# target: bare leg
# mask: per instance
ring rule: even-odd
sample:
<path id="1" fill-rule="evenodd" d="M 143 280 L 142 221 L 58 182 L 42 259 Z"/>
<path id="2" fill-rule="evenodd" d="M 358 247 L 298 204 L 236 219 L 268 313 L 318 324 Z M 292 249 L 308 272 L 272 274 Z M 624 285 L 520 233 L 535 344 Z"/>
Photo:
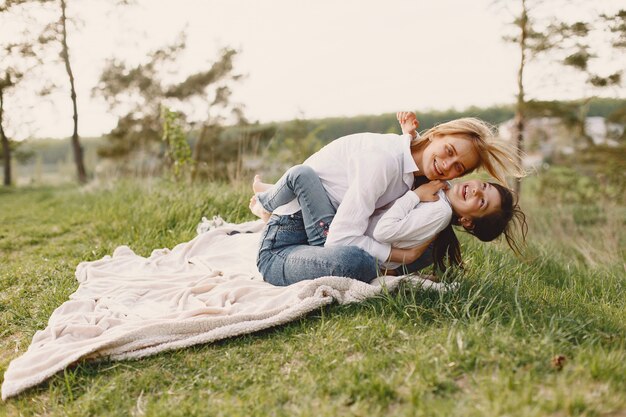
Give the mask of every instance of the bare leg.
<path id="1" fill-rule="evenodd" d="M 259 175 L 255 175 L 253 182 L 252 188 L 255 193 L 262 192 L 266 191 L 274 185 L 274 184 L 263 183 L 260 176 Z"/>
<path id="2" fill-rule="evenodd" d="M 262 183 L 259 175 L 255 175 L 253 182 L 252 188 L 255 193 L 251 198 L 249 203 L 249 207 L 252 213 L 263 220 L 266 224 L 267 223 L 272 213 L 267 212 L 258 201 L 256 197 L 256 193 L 266 191 L 273 186 L 272 184 Z"/>

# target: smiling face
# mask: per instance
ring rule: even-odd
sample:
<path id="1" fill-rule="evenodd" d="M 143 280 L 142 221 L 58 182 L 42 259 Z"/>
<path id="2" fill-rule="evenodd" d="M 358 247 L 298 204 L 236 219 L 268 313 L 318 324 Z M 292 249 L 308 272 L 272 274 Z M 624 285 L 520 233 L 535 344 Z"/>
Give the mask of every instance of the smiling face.
<path id="1" fill-rule="evenodd" d="M 478 152 L 470 140 L 454 135 L 436 135 L 424 149 L 422 156 L 421 167 L 425 176 L 430 180 L 440 179 L 441 180 L 450 180 L 461 176 L 477 167 L 480 161 L 480 157 Z"/>
<path id="2" fill-rule="evenodd" d="M 501 210 L 502 203 L 500 194 L 496 188 L 487 182 L 476 180 L 470 180 L 454 184 L 446 193 L 453 210 L 459 217 L 459 223 L 464 227 L 471 230 L 473 227 L 473 219 L 490 215 L 495 213 Z"/>

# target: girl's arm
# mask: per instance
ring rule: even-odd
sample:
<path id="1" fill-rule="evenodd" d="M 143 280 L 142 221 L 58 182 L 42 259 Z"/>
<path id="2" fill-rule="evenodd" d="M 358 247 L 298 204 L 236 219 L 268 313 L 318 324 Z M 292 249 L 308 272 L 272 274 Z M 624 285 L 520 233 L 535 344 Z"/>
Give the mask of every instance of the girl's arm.
<path id="1" fill-rule="evenodd" d="M 396 115 L 398 121 L 401 127 L 402 133 L 411 135 L 412 139 L 417 137 L 417 129 L 419 126 L 419 122 L 416 117 L 415 113 L 411 112 L 398 112 Z"/>
<path id="2" fill-rule="evenodd" d="M 395 243 L 402 242 L 404 247 L 420 245 L 425 242 L 430 240 L 450 222 L 452 211 L 450 206 L 445 200 L 440 200 L 436 193 L 441 189 L 447 186 L 446 182 L 433 181 L 419 187 L 414 191 L 409 191 L 395 202 L 392 206 L 380 219 L 373 232 L 373 237 L 378 241 L 386 243 Z"/>

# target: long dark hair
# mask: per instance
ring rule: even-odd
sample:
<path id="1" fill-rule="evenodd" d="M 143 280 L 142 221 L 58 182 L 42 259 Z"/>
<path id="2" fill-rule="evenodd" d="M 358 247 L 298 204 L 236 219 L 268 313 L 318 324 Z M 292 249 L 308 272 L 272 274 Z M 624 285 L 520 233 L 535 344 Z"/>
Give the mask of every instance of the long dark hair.
<path id="1" fill-rule="evenodd" d="M 518 199 L 516 194 L 508 188 L 496 183 L 489 183 L 498 190 L 501 198 L 501 209 L 497 212 L 490 215 L 473 219 L 474 228 L 467 231 L 482 241 L 486 242 L 491 241 L 504 234 L 508 245 L 517 255 L 521 255 L 521 249 L 527 235 L 528 227 L 525 215 L 518 205 Z"/>
<path id="2" fill-rule="evenodd" d="M 435 269 L 444 272 L 450 267 L 456 266 L 462 268 L 463 266 L 459 241 L 454 232 L 451 221 L 436 237 L 433 243 L 433 261 Z"/>
<path id="3" fill-rule="evenodd" d="M 473 219 L 473 228 L 466 231 L 484 242 L 492 241 L 504 233 L 508 245 L 517 255 L 521 255 L 521 245 L 525 240 L 528 229 L 525 215 L 519 207 L 516 195 L 508 188 L 496 183 L 489 183 L 496 188 L 501 198 L 501 208 L 497 212 L 487 216 Z M 441 271 L 445 271 L 451 266 L 463 267 L 459 241 L 451 225 L 459 223 L 455 219 L 436 237 L 433 243 L 433 261 L 435 268 Z"/>

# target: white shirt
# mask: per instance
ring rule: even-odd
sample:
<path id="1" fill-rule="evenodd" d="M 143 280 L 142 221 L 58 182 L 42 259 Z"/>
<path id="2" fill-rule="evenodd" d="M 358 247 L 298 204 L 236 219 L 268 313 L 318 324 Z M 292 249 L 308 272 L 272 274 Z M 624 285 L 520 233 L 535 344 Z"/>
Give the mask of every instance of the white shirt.
<path id="1" fill-rule="evenodd" d="M 418 196 L 412 191 L 408 191 L 391 206 L 387 211 L 375 214 L 370 220 L 370 224 L 367 233 L 380 242 L 393 244 L 394 247 L 403 248 L 410 248 L 427 242 L 434 237 L 448 225 L 452 218 L 452 209 L 444 191 L 440 190 L 438 194 L 439 200 L 432 202 L 421 202 Z M 387 262 L 386 267 L 392 269 L 398 268 L 401 264 Z"/>
<path id="2" fill-rule="evenodd" d="M 353 245 L 360 247 L 381 261 L 387 261 L 391 248 L 391 244 L 378 242 L 370 236 L 366 235 L 370 217 L 376 208 L 382 207 L 402 196 L 411 187 L 414 177 L 413 172 L 418 171 L 410 150 L 411 135 L 363 133 L 341 137 L 331 142 L 307 159 L 303 164 L 312 167 L 319 177 L 333 205 L 338 209 L 329 229 L 326 246 Z M 294 213 L 301 208 L 295 200 L 277 209 L 273 213 L 281 215 Z"/>

